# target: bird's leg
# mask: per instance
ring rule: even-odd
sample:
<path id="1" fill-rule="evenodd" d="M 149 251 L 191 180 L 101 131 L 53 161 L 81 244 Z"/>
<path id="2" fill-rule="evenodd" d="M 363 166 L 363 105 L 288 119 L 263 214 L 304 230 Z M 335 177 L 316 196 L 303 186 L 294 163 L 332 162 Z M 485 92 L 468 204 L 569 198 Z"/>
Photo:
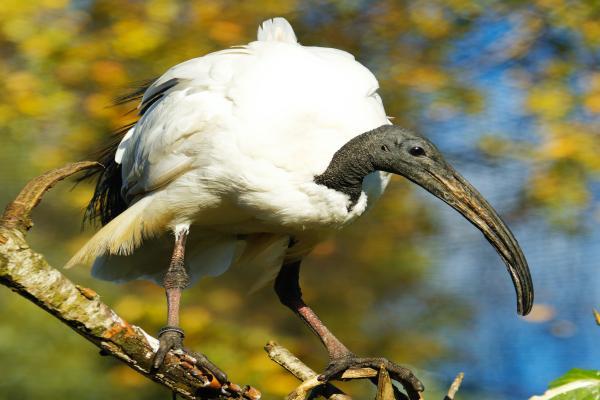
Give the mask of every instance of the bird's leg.
<path id="1" fill-rule="evenodd" d="M 350 354 L 352 354 L 329 330 L 309 306 L 304 303 L 299 282 L 299 275 L 300 261 L 283 265 L 275 281 L 275 289 L 280 301 L 298 315 L 313 331 L 319 338 L 328 351 L 330 359 L 338 359 Z"/>
<path id="2" fill-rule="evenodd" d="M 174 349 L 181 349 L 183 345 L 184 332 L 179 326 L 179 311 L 182 292 L 189 284 L 189 278 L 184 263 L 185 245 L 187 237 L 187 231 L 183 230 L 175 233 L 175 244 L 169 267 L 163 278 L 163 286 L 165 289 L 167 301 L 167 325 L 159 330 L 159 336 L 160 346 L 155 356 L 153 365 L 156 369 L 163 363 L 165 357 L 169 350 Z"/>
<path id="3" fill-rule="evenodd" d="M 165 289 L 167 301 L 167 325 L 159 330 L 159 348 L 154 358 L 153 365 L 155 369 L 160 367 L 164 361 L 166 354 L 171 350 L 183 349 L 184 330 L 180 328 L 179 314 L 182 292 L 190 283 L 189 277 L 184 262 L 185 246 L 188 233 L 187 229 L 179 230 L 175 233 L 175 244 L 169 267 L 163 278 L 163 286 Z M 212 373 L 220 382 L 227 382 L 227 375 L 217 367 L 201 353 L 190 352 L 196 360 L 196 364 Z"/>
<path id="4" fill-rule="evenodd" d="M 303 301 L 299 281 L 300 261 L 283 265 L 275 281 L 275 290 L 282 304 L 288 307 L 298 315 L 312 330 L 320 339 L 328 351 L 329 357 L 329 363 L 325 371 L 319 376 L 319 380 L 326 381 L 339 376 L 348 369 L 355 368 L 369 367 L 378 370 L 383 366 L 389 371 L 391 377 L 403 385 L 408 394 L 410 399 L 419 399 L 419 392 L 424 390 L 423 385 L 410 370 L 384 358 L 366 358 L 358 357 L 354 354 L 342 343 L 333 334 L 324 324 L 310 307 Z"/>

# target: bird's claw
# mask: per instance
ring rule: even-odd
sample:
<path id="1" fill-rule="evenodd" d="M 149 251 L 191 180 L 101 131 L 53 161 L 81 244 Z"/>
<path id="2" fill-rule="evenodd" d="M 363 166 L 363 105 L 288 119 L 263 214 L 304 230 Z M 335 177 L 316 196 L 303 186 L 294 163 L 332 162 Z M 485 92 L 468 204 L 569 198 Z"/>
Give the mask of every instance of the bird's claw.
<path id="1" fill-rule="evenodd" d="M 400 383 L 408 393 L 410 399 L 419 399 L 419 392 L 424 391 L 424 386 L 412 371 L 384 358 L 362 358 L 358 357 L 353 354 L 349 354 L 335 359 L 332 359 L 323 373 L 318 376 L 319 381 L 326 382 L 334 378 L 339 377 L 347 370 L 353 368 L 371 368 L 378 370 L 382 367 L 386 369 L 392 379 Z"/>
<path id="2" fill-rule="evenodd" d="M 158 369 L 163 363 L 167 354 L 171 350 L 175 350 L 182 349 L 183 345 L 184 332 L 180 329 L 175 327 L 170 327 L 168 326 L 161 329 L 158 336 L 159 342 L 159 347 L 155 355 L 153 362 L 153 369 Z"/>
<path id="3" fill-rule="evenodd" d="M 195 360 L 194 364 L 199 367 L 203 369 L 211 374 L 222 384 L 229 383 L 228 378 L 226 373 L 225 373 L 212 362 L 203 354 L 191 351 L 186 349 L 186 350 Z"/>
<path id="4" fill-rule="evenodd" d="M 183 349 L 183 345 L 184 331 L 177 327 L 168 326 L 161 329 L 158 336 L 159 340 L 159 348 L 156 353 L 153 362 L 153 368 L 158 369 L 163 363 L 167 353 L 171 350 L 179 350 Z M 227 375 L 213 363 L 203 354 L 191 351 L 189 349 L 185 349 L 188 354 L 194 359 L 189 361 L 213 375 L 221 384 L 228 383 Z"/>

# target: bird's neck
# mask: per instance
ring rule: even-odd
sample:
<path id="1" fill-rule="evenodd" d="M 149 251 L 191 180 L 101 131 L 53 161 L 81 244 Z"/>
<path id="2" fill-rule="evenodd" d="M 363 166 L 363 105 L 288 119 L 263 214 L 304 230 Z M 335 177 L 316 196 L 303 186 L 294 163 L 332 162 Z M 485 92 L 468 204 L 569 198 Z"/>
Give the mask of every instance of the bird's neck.
<path id="1" fill-rule="evenodd" d="M 350 203 L 347 209 L 352 209 L 359 199 L 362 191 L 362 186 L 363 180 L 366 176 L 375 171 L 370 150 L 372 139 L 368 133 L 355 137 L 339 149 L 334 155 L 328 167 L 322 174 L 315 176 L 314 181 L 329 188 L 348 195 L 350 199 Z"/>

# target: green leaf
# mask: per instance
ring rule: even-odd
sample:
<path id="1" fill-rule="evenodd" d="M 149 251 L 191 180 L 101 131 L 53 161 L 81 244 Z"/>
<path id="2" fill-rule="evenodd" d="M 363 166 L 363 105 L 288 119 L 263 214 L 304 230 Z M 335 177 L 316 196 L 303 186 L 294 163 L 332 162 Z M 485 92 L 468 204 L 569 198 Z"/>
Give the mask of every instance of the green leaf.
<path id="1" fill-rule="evenodd" d="M 600 371 L 577 369 L 572 369 L 564 375 L 550 383 L 549 388 L 543 395 L 530 397 L 530 400 L 596 400 L 600 399 Z"/>
<path id="2" fill-rule="evenodd" d="M 532 397 L 531 400 L 598 400 L 600 397 L 600 385 L 598 384 L 593 385 L 580 388 L 572 390 L 567 389 L 567 384 L 564 388 L 568 390 L 564 392 L 553 392 L 558 389 L 553 389 L 548 391 L 542 396 L 537 397 L 537 396 Z M 585 382 L 583 381 L 576 381 L 579 382 Z"/>
<path id="3" fill-rule="evenodd" d="M 587 370 L 575 368 L 569 371 L 564 375 L 551 382 L 549 385 L 549 388 L 553 388 L 564 385 L 571 382 L 579 380 L 589 380 L 587 379 L 596 380 L 600 380 L 600 371 L 596 370 Z"/>

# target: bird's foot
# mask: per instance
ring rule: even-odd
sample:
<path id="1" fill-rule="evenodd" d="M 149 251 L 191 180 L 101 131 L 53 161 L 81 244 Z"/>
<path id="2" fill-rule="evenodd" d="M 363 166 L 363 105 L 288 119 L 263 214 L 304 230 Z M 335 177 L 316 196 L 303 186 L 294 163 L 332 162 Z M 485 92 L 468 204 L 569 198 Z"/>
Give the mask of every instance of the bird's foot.
<path id="1" fill-rule="evenodd" d="M 346 370 L 354 368 L 372 368 L 379 371 L 382 367 L 387 370 L 391 378 L 399 383 L 403 386 L 411 400 L 420 398 L 419 392 L 424 391 L 424 386 L 412 371 L 384 358 L 361 358 L 351 353 L 340 357 L 332 359 L 323 373 L 319 375 L 318 379 L 324 383 L 334 378 L 340 377 Z"/>
<path id="2" fill-rule="evenodd" d="M 178 327 L 170 326 L 165 326 L 159 330 L 158 336 L 159 342 L 159 347 L 154 357 L 153 364 L 153 369 L 158 369 L 163 363 L 167 354 L 171 350 L 177 350 L 183 348 L 184 331 Z"/>
<path id="3" fill-rule="evenodd" d="M 159 337 L 159 348 L 156 353 L 153 362 L 153 368 L 158 369 L 163 363 L 167 354 L 171 350 L 179 350 L 183 349 L 183 345 L 184 331 L 178 327 L 166 326 L 159 330 L 158 339 Z M 220 383 L 227 383 L 228 381 L 227 375 L 213 363 L 203 354 L 187 350 L 185 351 L 190 354 L 194 359 L 194 364 L 213 375 Z"/>

